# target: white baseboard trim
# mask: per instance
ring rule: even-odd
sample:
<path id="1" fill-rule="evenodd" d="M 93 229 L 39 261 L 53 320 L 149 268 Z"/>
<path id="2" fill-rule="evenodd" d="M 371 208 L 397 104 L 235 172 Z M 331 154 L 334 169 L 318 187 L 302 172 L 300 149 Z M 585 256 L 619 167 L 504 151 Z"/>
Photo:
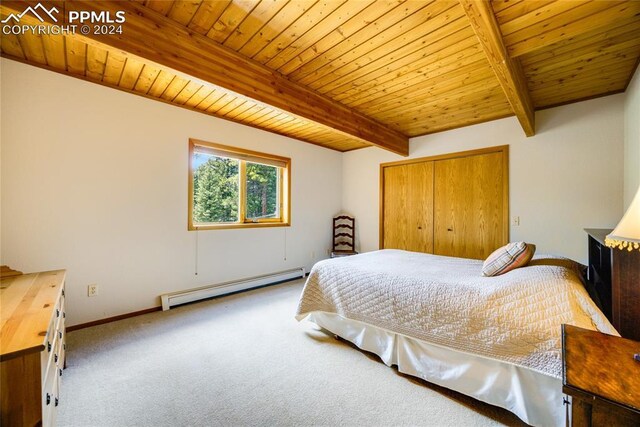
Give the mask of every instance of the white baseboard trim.
<path id="1" fill-rule="evenodd" d="M 174 292 L 161 295 L 162 306 L 162 310 L 167 310 L 175 306 L 204 299 L 250 289 L 292 279 L 305 277 L 305 267 L 299 268 L 258 276 L 232 281 Z"/>

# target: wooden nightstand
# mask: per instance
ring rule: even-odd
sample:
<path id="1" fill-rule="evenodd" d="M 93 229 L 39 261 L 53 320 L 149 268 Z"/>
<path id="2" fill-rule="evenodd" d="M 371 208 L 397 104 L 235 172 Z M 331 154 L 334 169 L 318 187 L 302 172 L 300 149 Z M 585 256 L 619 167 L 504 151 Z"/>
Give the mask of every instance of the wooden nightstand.
<path id="1" fill-rule="evenodd" d="M 594 289 L 588 289 L 605 315 L 620 334 L 624 337 L 640 341 L 640 251 L 630 251 L 610 248 L 605 245 L 605 237 L 613 230 L 609 229 L 584 229 L 588 233 L 589 255 L 589 265 L 588 274 L 589 284 Z M 592 295 L 595 290 L 596 295 Z"/>
<path id="2" fill-rule="evenodd" d="M 563 392 L 572 396 L 572 426 L 640 426 L 640 362 L 633 359 L 634 353 L 640 353 L 640 342 L 605 334 L 568 325 L 562 325 L 563 375 Z"/>

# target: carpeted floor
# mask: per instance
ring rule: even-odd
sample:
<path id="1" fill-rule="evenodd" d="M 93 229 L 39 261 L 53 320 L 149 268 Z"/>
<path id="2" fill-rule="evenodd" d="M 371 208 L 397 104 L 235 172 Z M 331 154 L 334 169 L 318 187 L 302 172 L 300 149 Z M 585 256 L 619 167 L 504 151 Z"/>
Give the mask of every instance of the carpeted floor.
<path id="1" fill-rule="evenodd" d="M 63 376 L 58 422 L 60 426 L 224 426 L 247 425 L 272 426 L 288 425 L 411 426 L 470 426 L 523 425 L 511 413 L 425 382 L 401 375 L 394 369 L 388 368 L 375 356 L 358 350 L 346 342 L 334 339 L 307 322 L 299 323 L 293 317 L 303 281 L 287 283 L 76 331 L 68 334 L 68 367 Z"/>

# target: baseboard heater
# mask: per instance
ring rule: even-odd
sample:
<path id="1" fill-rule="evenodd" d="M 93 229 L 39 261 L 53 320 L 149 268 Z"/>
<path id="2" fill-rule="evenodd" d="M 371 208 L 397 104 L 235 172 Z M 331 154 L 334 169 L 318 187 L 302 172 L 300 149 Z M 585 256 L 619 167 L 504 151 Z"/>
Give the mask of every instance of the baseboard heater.
<path id="1" fill-rule="evenodd" d="M 305 277 L 305 267 L 299 268 L 263 275 L 232 281 L 169 293 L 161 295 L 162 309 L 167 310 L 174 306 L 218 296 L 262 286 L 302 277 Z"/>

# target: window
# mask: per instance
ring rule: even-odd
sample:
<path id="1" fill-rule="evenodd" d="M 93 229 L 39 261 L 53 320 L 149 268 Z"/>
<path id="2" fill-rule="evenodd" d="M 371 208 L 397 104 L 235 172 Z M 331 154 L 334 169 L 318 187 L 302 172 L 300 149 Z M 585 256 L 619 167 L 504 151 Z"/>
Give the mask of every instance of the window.
<path id="1" fill-rule="evenodd" d="M 291 159 L 192 139 L 189 144 L 189 230 L 250 227 L 286 226 L 290 225 L 290 177 Z"/>

